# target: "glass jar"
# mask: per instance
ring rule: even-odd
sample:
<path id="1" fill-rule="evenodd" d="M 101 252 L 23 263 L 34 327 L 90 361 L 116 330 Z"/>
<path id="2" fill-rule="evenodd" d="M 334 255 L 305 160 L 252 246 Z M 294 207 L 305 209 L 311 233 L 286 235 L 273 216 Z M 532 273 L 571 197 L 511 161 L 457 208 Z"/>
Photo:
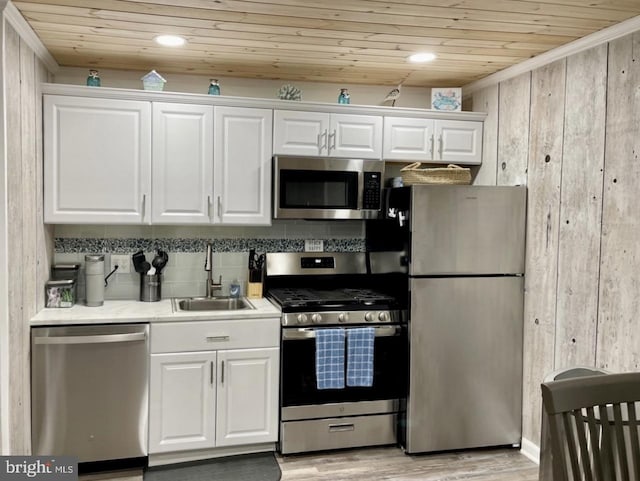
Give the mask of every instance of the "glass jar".
<path id="1" fill-rule="evenodd" d="M 98 87 L 102 84 L 101 83 L 98 71 L 96 70 L 90 70 L 89 72 L 89 76 L 87 77 L 86 84 L 88 86 L 93 86 Z"/>
<path id="2" fill-rule="evenodd" d="M 217 79 L 210 79 L 210 84 L 208 90 L 208 94 L 211 95 L 220 95 L 220 87 Z"/>
<path id="3" fill-rule="evenodd" d="M 342 88 L 339 95 L 338 99 L 338 103 L 341 104 L 350 104 L 350 96 L 348 92 L 348 89 L 344 88 Z"/>

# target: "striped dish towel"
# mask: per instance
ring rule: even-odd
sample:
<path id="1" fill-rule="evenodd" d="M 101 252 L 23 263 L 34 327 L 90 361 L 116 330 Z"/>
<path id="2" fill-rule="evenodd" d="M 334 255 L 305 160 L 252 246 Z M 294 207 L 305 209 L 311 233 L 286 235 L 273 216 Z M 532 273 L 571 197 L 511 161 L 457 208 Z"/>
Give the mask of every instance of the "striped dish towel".
<path id="1" fill-rule="evenodd" d="M 315 344 L 316 342 L 316 373 L 317 389 L 342 389 L 345 385 L 344 375 L 345 355 L 345 333 L 344 329 L 318 329 L 316 332 Z"/>
<path id="2" fill-rule="evenodd" d="M 370 387 L 373 383 L 374 357 L 374 347 L 375 329 L 371 327 L 366 328 L 347 329 L 347 386 L 353 386 Z"/>

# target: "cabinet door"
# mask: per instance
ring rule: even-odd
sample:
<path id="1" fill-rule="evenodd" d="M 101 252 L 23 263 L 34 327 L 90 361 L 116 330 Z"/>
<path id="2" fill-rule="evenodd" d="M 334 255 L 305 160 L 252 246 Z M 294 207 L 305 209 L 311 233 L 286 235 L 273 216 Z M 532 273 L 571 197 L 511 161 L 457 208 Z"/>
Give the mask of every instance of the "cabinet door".
<path id="1" fill-rule="evenodd" d="M 213 190 L 213 106 L 206 106 L 153 102 L 153 185 L 152 223 L 178 224 L 211 223 L 210 212 Z"/>
<path id="2" fill-rule="evenodd" d="M 46 95 L 44 99 L 44 215 L 46 223 L 69 223 L 136 224 L 150 221 L 146 210 L 150 204 L 151 158 L 151 107 L 150 102 Z"/>
<path id="3" fill-rule="evenodd" d="M 350 157 L 372 159 L 381 159 L 382 155 L 382 133 L 383 121 L 381 116 L 338 114 L 332 114 L 329 137 L 329 155 L 333 157 Z"/>
<path id="4" fill-rule="evenodd" d="M 216 352 L 198 352 L 191 353 L 152 354 L 150 364 L 149 453 L 158 453 L 215 447 L 215 388 Z"/>
<path id="5" fill-rule="evenodd" d="M 483 123 L 474 121 L 463 121 L 441 120 L 435 122 L 435 135 L 437 139 L 437 151 L 435 157 L 438 160 L 449 163 L 480 164 L 482 159 L 482 147 Z"/>
<path id="6" fill-rule="evenodd" d="M 219 367 L 217 401 L 218 406 L 216 436 L 218 446 L 226 446 L 277 441 L 278 433 L 278 420 L 279 348 L 274 348 L 218 351 Z"/>
<path id="7" fill-rule="evenodd" d="M 215 107 L 214 168 L 214 193 L 216 200 L 214 222 L 223 224 L 258 225 L 271 225 L 271 175 L 272 111 L 265 109 L 226 107 Z"/>
<path id="8" fill-rule="evenodd" d="M 294 111 L 274 110 L 274 117 L 273 152 L 277 155 L 300 155 L 305 156 L 326 155 L 328 146 L 329 114 L 323 113 Z"/>
<path id="9" fill-rule="evenodd" d="M 428 119 L 391 117 L 384 117 L 384 126 L 383 160 L 419 161 L 423 162 L 433 159 L 433 136 L 434 120 Z"/>

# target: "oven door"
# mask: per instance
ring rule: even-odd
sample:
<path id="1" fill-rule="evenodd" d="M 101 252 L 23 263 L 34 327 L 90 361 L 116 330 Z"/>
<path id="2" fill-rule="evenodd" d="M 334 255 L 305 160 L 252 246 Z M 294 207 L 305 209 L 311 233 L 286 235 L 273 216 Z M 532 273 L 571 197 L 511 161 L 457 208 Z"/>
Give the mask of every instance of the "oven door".
<path id="1" fill-rule="evenodd" d="M 406 327 L 399 325 L 375 326 L 376 332 L 374 347 L 374 368 L 373 385 L 369 387 L 346 387 L 342 389 L 317 389 L 315 354 L 315 333 L 319 328 L 282 328 L 281 365 L 281 401 L 282 407 L 336 403 L 398 399 L 406 396 L 407 352 Z"/>

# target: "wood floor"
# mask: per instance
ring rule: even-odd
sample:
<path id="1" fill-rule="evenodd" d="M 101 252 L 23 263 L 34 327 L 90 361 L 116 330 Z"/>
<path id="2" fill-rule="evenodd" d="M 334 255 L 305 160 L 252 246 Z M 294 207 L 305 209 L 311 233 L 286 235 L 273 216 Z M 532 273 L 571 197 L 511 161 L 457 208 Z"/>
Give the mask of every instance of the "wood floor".
<path id="1" fill-rule="evenodd" d="M 354 449 L 301 455 L 277 456 L 282 473 L 281 481 L 383 481 L 538 481 L 538 466 L 519 453 L 518 449 L 502 449 L 478 450 L 450 453 L 408 456 L 396 447 Z M 79 477 L 83 481 L 142 481 L 142 474 L 129 471 L 121 473 L 117 476 L 105 474 Z"/>
<path id="2" fill-rule="evenodd" d="M 431 481 L 538 481 L 538 466 L 519 453 L 518 449 L 478 450 L 450 453 L 407 456 L 399 448 L 391 447 L 328 452 L 324 453 L 277 457 L 282 473 L 281 481 L 379 481 L 383 480 L 398 481 L 412 480 Z"/>

